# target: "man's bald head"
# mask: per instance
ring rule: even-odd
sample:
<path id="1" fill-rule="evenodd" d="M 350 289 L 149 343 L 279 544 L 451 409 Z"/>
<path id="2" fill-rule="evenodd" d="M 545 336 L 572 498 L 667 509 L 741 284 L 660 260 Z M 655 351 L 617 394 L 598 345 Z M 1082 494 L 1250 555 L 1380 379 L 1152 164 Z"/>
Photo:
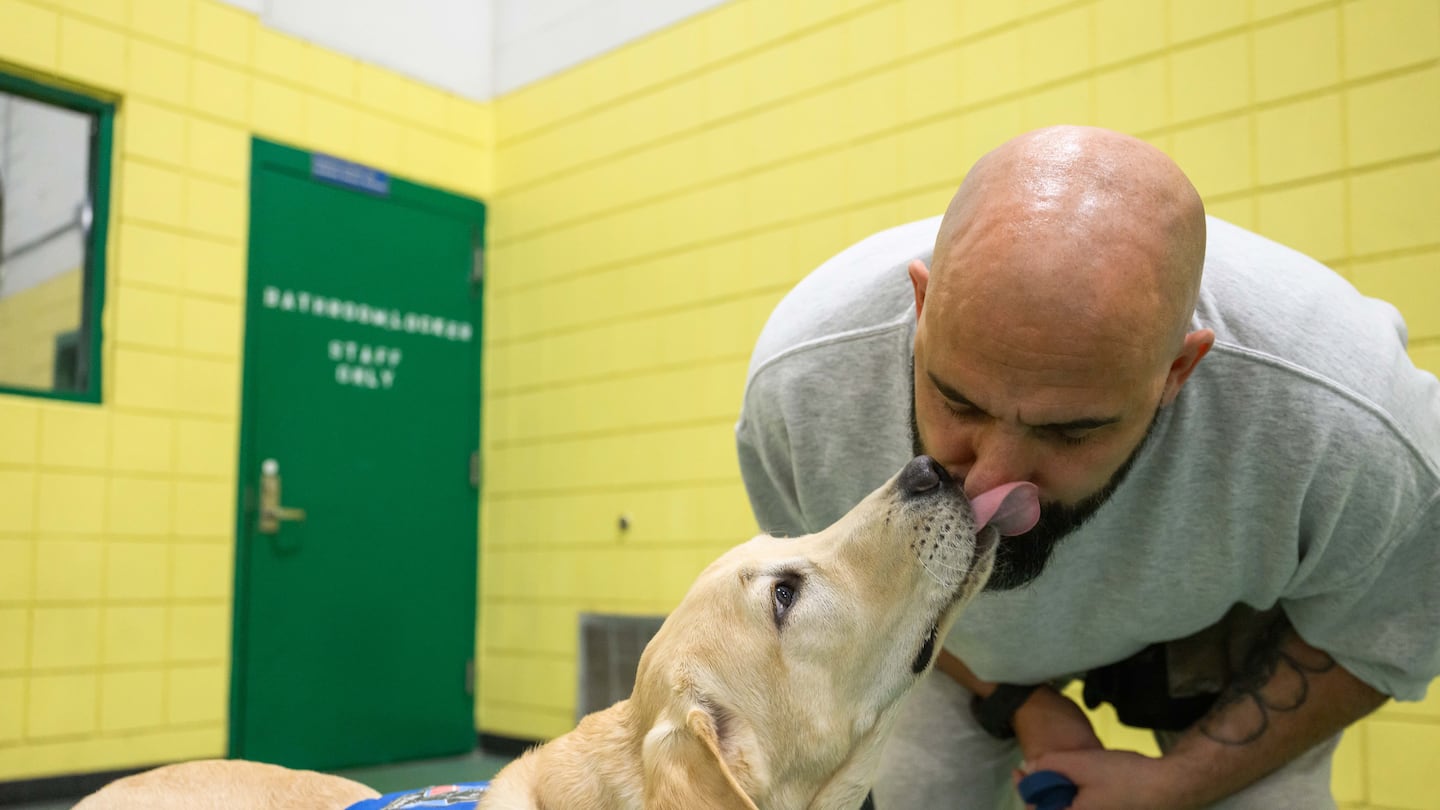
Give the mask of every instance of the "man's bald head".
<path id="1" fill-rule="evenodd" d="M 1039 130 L 1016 137 L 981 158 L 968 174 L 946 210 L 936 242 L 929 298 L 946 319 L 988 313 L 1004 317 L 1027 312 L 1037 316 L 1036 329 L 1048 323 L 1121 331 L 1133 337 L 1137 352 L 1148 345 L 1159 360 L 1175 350 L 1183 339 L 1198 293 L 1205 242 L 1204 210 L 1199 195 L 1175 163 L 1153 146 L 1121 133 L 1089 127 L 1062 126 Z"/>

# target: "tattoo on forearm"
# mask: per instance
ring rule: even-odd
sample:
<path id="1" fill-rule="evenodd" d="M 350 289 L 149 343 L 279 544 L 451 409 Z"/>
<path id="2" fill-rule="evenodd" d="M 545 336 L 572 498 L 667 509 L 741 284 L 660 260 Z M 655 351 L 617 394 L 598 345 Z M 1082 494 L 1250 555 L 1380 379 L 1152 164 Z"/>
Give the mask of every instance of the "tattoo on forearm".
<path id="1" fill-rule="evenodd" d="M 1298 649 L 1287 644 L 1296 636 L 1288 620 L 1281 616 L 1259 636 L 1232 680 L 1204 718 L 1198 722 L 1197 729 L 1208 738 L 1226 745 L 1242 746 L 1259 740 L 1269 728 L 1272 715 L 1298 710 L 1308 700 L 1311 677 L 1333 670 L 1338 665 L 1328 654 L 1312 648 Z"/>

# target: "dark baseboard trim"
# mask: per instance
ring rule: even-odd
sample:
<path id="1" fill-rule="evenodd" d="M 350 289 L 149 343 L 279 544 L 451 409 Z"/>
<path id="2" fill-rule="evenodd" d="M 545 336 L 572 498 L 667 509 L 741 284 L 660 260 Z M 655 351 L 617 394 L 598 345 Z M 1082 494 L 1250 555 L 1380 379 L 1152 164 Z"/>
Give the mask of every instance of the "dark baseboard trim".
<path id="1" fill-rule="evenodd" d="M 538 740 L 509 737 L 480 732 L 478 736 L 478 744 L 481 750 L 487 753 L 503 756 L 518 757 L 531 748 L 543 743 Z"/>
<path id="2" fill-rule="evenodd" d="M 0 782 L 0 806 L 43 801 L 78 800 L 117 779 L 147 770 L 149 766 L 115 771 L 62 775 L 51 777 Z"/>

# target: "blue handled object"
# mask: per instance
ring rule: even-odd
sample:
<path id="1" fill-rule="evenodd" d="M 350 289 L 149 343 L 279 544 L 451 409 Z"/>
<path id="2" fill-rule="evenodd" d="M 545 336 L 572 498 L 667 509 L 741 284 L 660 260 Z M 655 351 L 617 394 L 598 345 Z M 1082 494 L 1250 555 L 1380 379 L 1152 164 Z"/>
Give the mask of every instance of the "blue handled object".
<path id="1" fill-rule="evenodd" d="M 1070 780 L 1058 772 L 1045 770 L 1032 773 L 1022 778 L 1018 785 L 1019 793 L 1025 802 L 1036 806 L 1037 810 L 1063 810 L 1071 805 L 1078 792 L 1078 787 Z"/>

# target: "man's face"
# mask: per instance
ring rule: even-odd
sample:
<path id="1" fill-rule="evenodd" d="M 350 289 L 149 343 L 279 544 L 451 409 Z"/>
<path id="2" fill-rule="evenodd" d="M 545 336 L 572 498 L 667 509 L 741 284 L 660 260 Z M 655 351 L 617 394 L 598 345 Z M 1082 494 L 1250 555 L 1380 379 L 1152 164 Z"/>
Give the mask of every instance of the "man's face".
<path id="1" fill-rule="evenodd" d="M 920 328 L 915 342 L 913 426 L 917 453 L 931 455 L 960 480 L 971 497 L 1009 481 L 1028 481 L 1041 488 L 1042 516 L 1034 530 L 1001 543 L 989 590 L 1006 590 L 1024 585 L 1040 574 L 1056 544 L 1098 510 L 1125 478 L 1156 421 L 1165 375 L 1136 373 L 1122 358 L 1134 356 L 1118 347 L 1107 353 L 1102 336 L 1046 331 L 1019 318 L 1008 332 L 1003 323 L 988 330 L 947 325 L 946 330 Z"/>

